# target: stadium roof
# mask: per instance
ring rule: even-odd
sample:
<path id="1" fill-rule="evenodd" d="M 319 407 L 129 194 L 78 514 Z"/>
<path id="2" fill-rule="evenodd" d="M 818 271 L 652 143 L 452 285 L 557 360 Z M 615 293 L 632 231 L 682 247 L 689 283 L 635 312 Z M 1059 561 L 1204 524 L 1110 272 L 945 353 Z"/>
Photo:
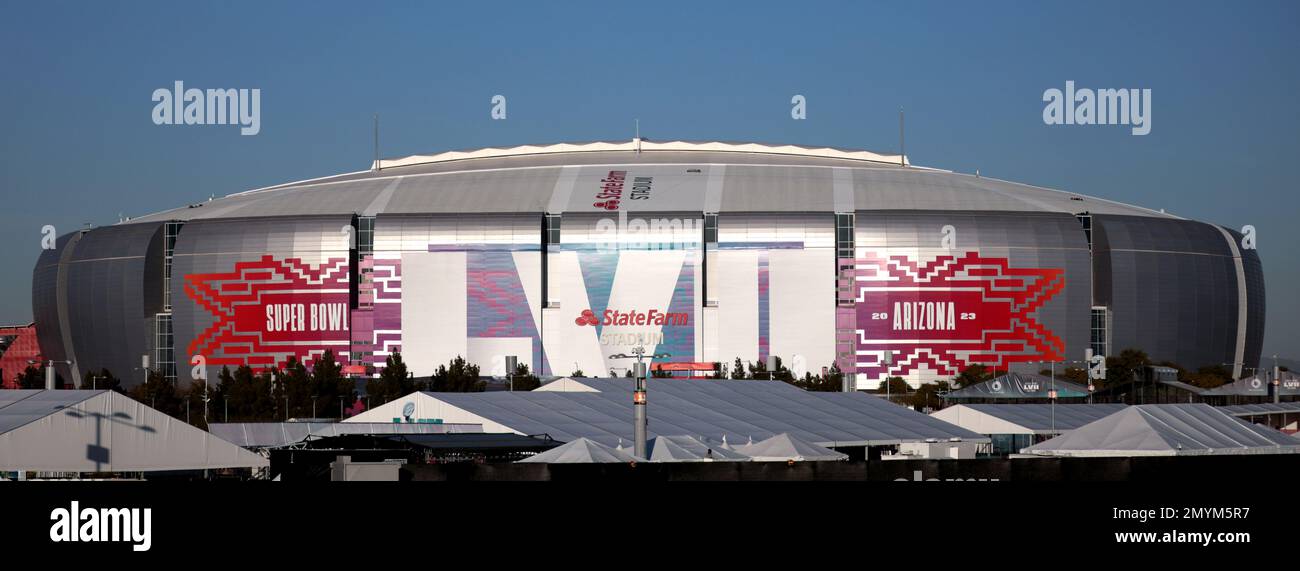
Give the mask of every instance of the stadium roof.
<path id="1" fill-rule="evenodd" d="M 864 151 L 765 144 L 673 141 L 659 143 L 644 141 L 539 145 L 459 151 L 378 161 L 383 168 L 301 181 L 250 190 L 129 220 L 133 223 L 178 220 L 227 219 L 270 216 L 513 213 L 604 213 L 593 201 L 601 178 L 614 169 L 653 178 L 652 200 L 623 200 L 622 211 L 667 212 L 832 212 L 850 210 L 952 210 L 1122 214 L 1177 218 L 1157 211 L 1060 191 L 934 169 L 899 166 L 899 156 Z"/>
<path id="2" fill-rule="evenodd" d="M 778 381 L 743 381 L 721 380 L 697 381 L 654 379 L 649 382 L 649 435 L 685 435 L 735 443 L 761 440 L 783 432 L 823 446 L 857 446 L 956 438 L 985 442 L 988 438 L 864 393 L 811 393 Z M 594 392 L 543 390 L 524 392 L 460 393 L 415 393 L 362 413 L 344 422 L 376 422 L 402 417 L 401 411 L 408 402 L 414 403 L 416 420 L 434 418 L 449 422 L 481 423 L 487 432 L 503 431 L 534 435 L 546 434 L 561 442 L 586 437 L 610 446 L 633 442 L 632 379 L 580 379 L 580 384 Z"/>
<path id="3" fill-rule="evenodd" d="M 268 466 L 266 459 L 116 392 L 100 390 L 0 390 L 0 470 L 19 470 L 65 472 L 134 472 L 188 470 Z"/>
<path id="4" fill-rule="evenodd" d="M 1012 372 L 989 380 L 964 387 L 948 393 L 945 398 L 949 400 L 976 399 L 1048 399 L 1050 390 L 1054 387 L 1058 392 L 1058 398 L 1079 398 L 1088 396 L 1087 387 L 1060 379 L 1054 379 L 1042 375 Z"/>
<path id="5" fill-rule="evenodd" d="M 482 431 L 480 426 L 463 424 L 396 424 L 391 422 L 369 423 L 298 422 L 211 423 L 208 430 L 218 437 L 246 448 L 277 448 L 300 443 L 313 439 L 347 435 L 417 435 L 463 433 L 478 433 Z"/>
<path id="6" fill-rule="evenodd" d="M 1245 422 L 1209 405 L 1198 404 L 1161 404 L 1132 406 L 1054 438 L 1022 450 L 1026 454 L 1053 456 L 1172 456 L 1195 455 L 1285 454 L 1300 453 L 1300 441 L 1272 428 Z"/>
<path id="7" fill-rule="evenodd" d="M 1054 406 L 1050 404 L 959 404 L 934 412 L 930 416 L 981 434 L 1056 434 L 1075 429 L 1126 408 L 1126 404 L 1059 404 Z"/>

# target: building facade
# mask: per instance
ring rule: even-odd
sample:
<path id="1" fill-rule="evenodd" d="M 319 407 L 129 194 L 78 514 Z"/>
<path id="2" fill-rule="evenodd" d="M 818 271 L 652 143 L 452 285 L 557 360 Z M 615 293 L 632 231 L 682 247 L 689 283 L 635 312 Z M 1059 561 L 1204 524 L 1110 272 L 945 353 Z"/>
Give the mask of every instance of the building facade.
<path id="1" fill-rule="evenodd" d="M 774 355 L 800 376 L 837 365 L 866 389 L 892 374 L 916 384 L 950 377 L 971 363 L 1003 370 L 1037 371 L 1051 362 L 1077 367 L 1089 348 L 1102 355 L 1133 347 L 1188 367 L 1228 363 L 1256 367 L 1262 342 L 1264 297 L 1260 259 L 1235 230 L 1092 197 L 909 165 L 899 156 L 829 149 L 741 144 L 632 141 L 468 151 L 381 161 L 372 170 L 254 190 L 65 236 L 39 259 L 33 275 L 33 308 L 48 358 L 73 361 L 64 376 L 105 367 L 129 384 L 146 368 L 183 379 L 229 366 L 276 367 L 291 357 L 311 363 L 329 349 L 352 370 L 372 373 L 397 351 L 416 375 L 426 375 L 460 355 L 489 374 L 504 375 L 507 355 L 543 375 L 623 375 L 637 346 L 677 363 L 763 362 Z"/>

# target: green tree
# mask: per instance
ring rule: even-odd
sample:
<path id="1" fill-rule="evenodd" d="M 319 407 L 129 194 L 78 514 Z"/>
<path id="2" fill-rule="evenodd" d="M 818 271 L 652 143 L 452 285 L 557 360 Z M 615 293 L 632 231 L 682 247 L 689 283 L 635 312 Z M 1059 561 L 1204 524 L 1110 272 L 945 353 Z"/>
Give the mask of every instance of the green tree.
<path id="1" fill-rule="evenodd" d="M 479 366 L 468 363 L 459 355 L 446 366 L 440 366 L 432 378 L 432 390 L 436 392 L 481 392 L 485 390 L 487 384 L 479 379 Z"/>
<path id="2" fill-rule="evenodd" d="M 517 391 L 531 391 L 541 386 L 540 379 L 534 375 L 531 374 L 529 366 L 523 363 L 518 363 L 514 372 L 511 378 L 511 389 Z"/>
<path id="3" fill-rule="evenodd" d="M 950 391 L 951 385 L 946 381 L 940 381 L 933 383 L 924 383 L 915 391 L 909 395 L 906 402 L 916 410 L 924 412 L 926 409 L 935 410 L 943 407 L 943 400 L 941 395 L 945 394 Z"/>
<path id="4" fill-rule="evenodd" d="M 1104 383 L 1098 383 L 1098 387 L 1128 382 L 1140 379 L 1145 368 L 1151 365 L 1151 361 L 1145 352 L 1134 348 L 1123 349 L 1119 355 L 1106 358 L 1106 377 Z"/>
<path id="5" fill-rule="evenodd" d="M 121 382 L 106 369 L 101 369 L 98 371 L 87 371 L 84 375 L 79 388 L 83 390 L 113 390 L 121 392 Z"/>
<path id="6" fill-rule="evenodd" d="M 731 379 L 740 380 L 746 378 L 745 368 L 740 358 L 736 356 L 731 373 Z"/>
<path id="7" fill-rule="evenodd" d="M 956 387 L 962 388 L 992 379 L 996 375 L 984 365 L 977 364 L 967 366 L 952 380 Z"/>
<path id="8" fill-rule="evenodd" d="M 381 372 L 379 378 L 371 378 L 366 381 L 365 390 L 372 406 L 377 406 L 405 396 L 415 390 L 415 385 L 400 354 L 395 352 L 389 355 L 386 359 L 385 366 Z"/>
<path id="9" fill-rule="evenodd" d="M 910 387 L 902 377 L 892 376 L 880 382 L 877 389 L 878 394 L 904 395 L 910 392 Z"/>
<path id="10" fill-rule="evenodd" d="M 164 378 L 160 372 L 151 370 L 144 383 L 134 386 L 128 393 L 132 398 L 174 418 L 184 418 L 184 402 L 174 383 Z"/>
<path id="11" fill-rule="evenodd" d="M 1051 377 L 1054 373 L 1056 379 L 1072 382 L 1083 385 L 1088 385 L 1088 375 L 1085 369 L 1074 367 L 1067 368 L 1054 371 L 1051 369 L 1041 369 L 1038 373 L 1043 376 Z"/>

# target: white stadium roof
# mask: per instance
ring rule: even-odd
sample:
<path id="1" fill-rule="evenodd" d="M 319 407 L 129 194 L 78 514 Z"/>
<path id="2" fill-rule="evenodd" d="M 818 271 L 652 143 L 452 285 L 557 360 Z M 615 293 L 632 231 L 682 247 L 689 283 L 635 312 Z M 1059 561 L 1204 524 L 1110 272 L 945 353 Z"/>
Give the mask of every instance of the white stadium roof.
<path id="1" fill-rule="evenodd" d="M 608 213 L 592 204 L 598 180 L 614 169 L 627 171 L 628 176 L 653 178 L 652 199 L 622 201 L 623 212 L 813 212 L 927 210 L 1031 212 L 1073 215 L 1080 212 L 1177 218 L 1162 212 L 1068 192 L 935 169 L 900 165 L 899 155 L 822 147 L 746 143 L 631 140 L 622 142 L 567 143 L 456 151 L 378 160 L 379 168 L 264 187 L 131 219 L 128 223 L 287 216 L 461 214 Z"/>

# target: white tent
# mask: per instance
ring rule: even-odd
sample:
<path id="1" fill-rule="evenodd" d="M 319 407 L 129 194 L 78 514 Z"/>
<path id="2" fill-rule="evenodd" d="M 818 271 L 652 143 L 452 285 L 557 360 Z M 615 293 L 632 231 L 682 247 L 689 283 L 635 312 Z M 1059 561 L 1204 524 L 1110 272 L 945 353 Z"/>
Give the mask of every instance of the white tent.
<path id="1" fill-rule="evenodd" d="M 1034 455 L 1091 457 L 1110 456 L 1159 456 L 1273 454 L 1300 453 L 1300 442 L 1266 426 L 1249 424 L 1207 404 L 1160 404 L 1131 406 L 1047 441 L 1023 449 L 1021 453 Z"/>
<path id="2" fill-rule="evenodd" d="M 612 448 L 586 438 L 579 438 L 565 444 L 534 456 L 519 461 L 519 463 L 628 463 L 636 461 L 645 461 L 618 449 Z"/>
<path id="3" fill-rule="evenodd" d="M 263 467 L 269 465 L 266 459 L 116 392 L 101 390 L 0 390 L 0 470 L 62 472 L 132 472 Z"/>
<path id="4" fill-rule="evenodd" d="M 754 461 L 829 461 L 848 460 L 847 455 L 800 439 L 787 433 L 782 433 L 761 441 L 750 444 L 735 446 L 735 450 L 750 457 Z"/>
<path id="5" fill-rule="evenodd" d="M 709 443 L 691 436 L 658 436 L 648 441 L 649 460 L 653 462 L 699 462 L 722 461 L 749 461 L 750 457 L 731 449 Z"/>

